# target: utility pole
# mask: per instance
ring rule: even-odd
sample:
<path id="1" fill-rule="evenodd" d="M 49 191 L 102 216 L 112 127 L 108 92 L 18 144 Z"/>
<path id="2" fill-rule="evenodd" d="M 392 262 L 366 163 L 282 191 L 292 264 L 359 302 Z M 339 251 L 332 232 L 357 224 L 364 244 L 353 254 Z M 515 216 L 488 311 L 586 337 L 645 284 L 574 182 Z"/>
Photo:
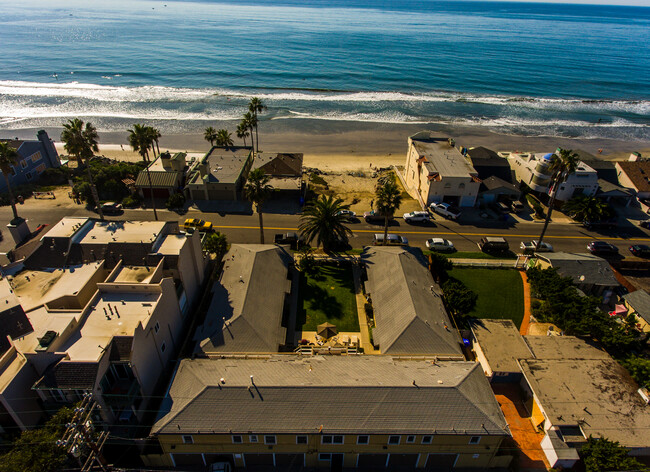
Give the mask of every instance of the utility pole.
<path id="1" fill-rule="evenodd" d="M 79 407 L 75 408 L 73 417 L 70 423 L 67 424 L 66 430 L 61 440 L 57 441 L 57 445 L 66 449 L 68 453 L 75 457 L 78 460 L 81 467 L 81 472 L 89 472 L 97 466 L 104 472 L 109 472 L 111 468 L 108 464 L 101 451 L 104 444 L 109 434 L 107 431 L 102 431 L 98 436 L 94 432 L 94 427 L 92 416 L 94 409 L 99 407 L 90 394 L 85 394 L 83 399 Z M 86 456 L 85 462 L 82 461 L 82 456 Z"/>

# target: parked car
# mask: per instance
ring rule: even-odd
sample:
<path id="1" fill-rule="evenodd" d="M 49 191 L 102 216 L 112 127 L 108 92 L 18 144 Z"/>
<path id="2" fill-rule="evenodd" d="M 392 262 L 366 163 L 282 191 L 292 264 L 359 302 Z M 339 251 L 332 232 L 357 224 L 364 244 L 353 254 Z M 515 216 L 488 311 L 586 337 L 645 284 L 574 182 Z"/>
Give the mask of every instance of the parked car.
<path id="1" fill-rule="evenodd" d="M 375 211 L 371 211 L 369 212 L 364 212 L 363 216 L 365 221 L 368 223 L 373 223 L 377 224 L 378 223 L 383 224 L 384 222 L 384 215 L 376 212 Z M 389 217 L 389 220 L 393 218 Z"/>
<path id="2" fill-rule="evenodd" d="M 515 213 L 519 213 L 523 211 L 525 207 L 523 203 L 517 200 L 511 202 L 511 210 Z"/>
<path id="3" fill-rule="evenodd" d="M 453 220 L 457 219 L 461 214 L 461 210 L 458 208 L 451 205 L 447 203 L 434 203 L 436 202 L 430 204 L 429 208 L 434 212 L 440 214 L 440 215 Z"/>
<path id="4" fill-rule="evenodd" d="M 423 222 L 431 220 L 431 215 L 426 211 L 414 211 L 412 212 L 403 214 L 403 218 L 407 223 L 416 222 Z"/>
<path id="5" fill-rule="evenodd" d="M 650 257 L 650 246 L 646 245 L 633 245 L 629 247 L 629 251 L 635 256 L 639 257 L 646 258 Z"/>
<path id="6" fill-rule="evenodd" d="M 194 218 L 190 218 L 185 220 L 183 227 L 185 230 L 192 229 L 197 230 L 201 232 L 210 232 L 213 230 L 213 226 L 211 222 L 208 222 L 200 219 Z"/>
<path id="7" fill-rule="evenodd" d="M 386 240 L 386 245 L 408 245 L 408 240 L 404 237 L 397 234 L 389 233 L 388 232 Z M 384 233 L 378 233 L 373 235 L 373 245 L 383 245 L 384 239 Z"/>
<path id="8" fill-rule="evenodd" d="M 492 253 L 505 252 L 509 251 L 509 245 L 507 241 L 502 237 L 484 237 L 479 241 L 478 246 L 480 250 L 487 253 Z"/>
<path id="9" fill-rule="evenodd" d="M 354 211 L 348 210 L 342 210 L 337 213 L 339 215 L 344 215 L 348 217 L 348 218 L 352 218 L 356 217 L 356 213 Z"/>
<path id="10" fill-rule="evenodd" d="M 596 240 L 588 243 L 587 249 L 593 254 L 617 254 L 619 249 L 615 246 L 605 241 Z"/>
<path id="11" fill-rule="evenodd" d="M 553 248 L 552 245 L 543 241 L 537 250 L 537 246 L 538 240 L 534 240 L 529 242 L 520 242 L 520 248 L 524 254 L 531 254 L 535 252 L 553 252 Z"/>
<path id="12" fill-rule="evenodd" d="M 615 229 L 617 226 L 617 222 L 616 218 L 607 219 L 596 221 L 583 221 L 582 226 L 588 229 Z"/>
<path id="13" fill-rule="evenodd" d="M 122 211 L 122 205 L 115 202 L 107 202 L 101 205 L 101 209 L 103 213 L 108 215 L 113 214 L 120 214 Z"/>
<path id="14" fill-rule="evenodd" d="M 456 250 L 452 242 L 446 239 L 440 238 L 431 238 L 426 241 L 426 247 L 436 252 L 452 252 Z"/>

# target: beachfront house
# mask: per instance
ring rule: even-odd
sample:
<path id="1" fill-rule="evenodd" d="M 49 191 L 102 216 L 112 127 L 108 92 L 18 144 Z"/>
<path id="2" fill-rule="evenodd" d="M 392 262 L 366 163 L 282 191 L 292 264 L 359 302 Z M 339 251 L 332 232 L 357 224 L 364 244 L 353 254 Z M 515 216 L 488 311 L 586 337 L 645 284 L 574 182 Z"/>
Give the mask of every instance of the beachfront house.
<path id="1" fill-rule="evenodd" d="M 187 178 L 186 188 L 192 200 L 239 200 L 243 199 L 242 190 L 253 162 L 253 155 L 252 148 L 239 146 L 220 147 L 214 146 L 202 159 Z"/>
<path id="2" fill-rule="evenodd" d="M 55 147 L 52 141 L 45 130 L 40 130 L 37 134 L 37 139 L 33 140 L 7 139 L 0 138 L 0 141 L 7 142 L 9 146 L 17 150 L 19 156 L 16 164 L 12 166 L 11 173 L 9 177 L 10 185 L 14 186 L 37 182 L 40 174 L 48 168 L 55 168 L 60 167 L 61 163 Z M 0 193 L 7 191 L 6 184 L 4 179 L 0 179 Z"/>
<path id="3" fill-rule="evenodd" d="M 535 193 L 548 195 L 551 190 L 552 174 L 549 167 L 556 156 L 552 153 L 508 152 L 500 153 L 500 155 L 507 158 L 518 182 L 527 186 Z M 576 171 L 568 176 L 567 180 L 559 185 L 555 199 L 560 202 L 567 201 L 579 195 L 595 196 L 599 188 L 597 172 L 586 164 L 580 161 Z"/>
<path id="4" fill-rule="evenodd" d="M 480 181 L 478 173 L 455 145 L 453 139 L 436 137 L 429 131 L 422 131 L 408 138 L 408 149 L 404 174 L 406 189 L 411 195 L 420 200 L 426 205 L 443 202 L 462 207 L 469 207 L 474 206 L 479 191 Z"/>

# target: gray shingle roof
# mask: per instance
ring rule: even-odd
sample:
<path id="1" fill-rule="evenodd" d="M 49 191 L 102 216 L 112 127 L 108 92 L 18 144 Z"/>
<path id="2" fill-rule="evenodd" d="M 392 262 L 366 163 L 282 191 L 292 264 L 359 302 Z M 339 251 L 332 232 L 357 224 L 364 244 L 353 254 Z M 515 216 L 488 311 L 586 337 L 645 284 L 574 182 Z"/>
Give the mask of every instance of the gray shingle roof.
<path id="1" fill-rule="evenodd" d="M 634 309 L 636 313 L 648 323 L 650 324 L 650 294 L 643 290 L 637 290 L 637 291 L 629 293 L 623 296 L 624 300 Z"/>
<path id="2" fill-rule="evenodd" d="M 276 352 L 286 339 L 286 328 L 281 325 L 283 316 L 285 293 L 290 292 L 291 284 L 287 277 L 291 256 L 282 249 L 274 245 L 233 245 L 224 258 L 224 268 L 220 280 L 214 285 L 212 301 L 204 324 L 197 331 L 193 339 L 198 342 L 196 349 L 197 354 L 207 354 L 213 352 Z"/>
<path id="3" fill-rule="evenodd" d="M 470 362 L 397 361 L 387 356 L 336 356 L 303 358 L 294 356 L 276 355 L 265 359 L 232 358 L 183 360 L 180 364 L 158 420 L 152 430 L 152 434 L 176 434 L 204 432 L 225 433 L 233 432 L 272 433 L 316 433 L 321 425 L 324 433 L 411 433 L 488 434 L 509 435 L 505 420 L 479 364 Z M 251 386 L 251 374 L 255 382 Z"/>
<path id="4" fill-rule="evenodd" d="M 383 354 L 425 354 L 452 357 L 462 359 L 462 351 L 460 347 L 460 337 L 453 327 L 442 302 L 440 288 L 434 281 L 422 254 L 418 249 L 390 247 L 370 247 L 365 249 L 362 258 L 365 263 L 368 276 L 365 289 L 371 296 L 376 326 L 373 330 L 373 335 Z"/>
<path id="5" fill-rule="evenodd" d="M 559 252 L 538 255 L 539 258 L 549 261 L 554 269 L 555 267 L 559 274 L 565 277 L 571 277 L 574 283 L 578 285 L 586 284 L 591 285 L 598 285 L 610 287 L 618 286 L 619 284 L 608 262 L 603 258 L 587 253 L 572 253 Z"/>

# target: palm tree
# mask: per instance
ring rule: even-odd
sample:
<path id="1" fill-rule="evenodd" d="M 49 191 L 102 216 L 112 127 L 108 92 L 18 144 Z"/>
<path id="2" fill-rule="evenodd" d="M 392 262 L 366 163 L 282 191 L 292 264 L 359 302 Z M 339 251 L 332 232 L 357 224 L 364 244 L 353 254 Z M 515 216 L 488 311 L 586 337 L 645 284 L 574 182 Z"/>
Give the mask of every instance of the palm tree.
<path id="1" fill-rule="evenodd" d="M 257 118 L 252 112 L 248 112 L 243 116 L 242 123 L 250 132 L 253 150 L 254 153 L 256 148 L 255 144 L 255 140 L 253 137 L 253 132 L 257 124 Z"/>
<path id="2" fill-rule="evenodd" d="M 267 107 L 263 103 L 258 97 L 253 97 L 249 103 L 249 110 L 253 115 L 255 119 L 254 121 L 255 133 L 256 149 L 256 153 L 259 152 L 258 124 L 258 114 L 264 111 Z"/>
<path id="3" fill-rule="evenodd" d="M 16 165 L 19 159 L 19 155 L 16 149 L 10 146 L 8 142 L 0 142 L 0 170 L 4 176 L 11 206 L 13 211 L 14 219 L 13 221 L 17 222 L 21 219 L 18 215 L 14 198 L 9 179 L 12 170 L 12 166 Z"/>
<path id="4" fill-rule="evenodd" d="M 241 120 L 243 121 L 239 123 L 237 127 L 236 134 L 239 139 L 243 139 L 244 143 L 244 146 L 246 146 L 246 138 L 251 135 L 250 134 L 248 130 L 248 128 L 244 120 Z"/>
<path id="5" fill-rule="evenodd" d="M 401 192 L 393 177 L 391 178 L 381 179 L 378 183 L 375 192 L 375 206 L 379 214 L 384 216 L 384 235 L 383 244 L 385 245 L 387 241 L 388 227 L 389 220 L 401 204 L 402 197 Z"/>
<path id="6" fill-rule="evenodd" d="M 270 177 L 266 175 L 263 169 L 258 168 L 253 170 L 249 173 L 247 181 L 244 187 L 244 192 L 247 198 L 253 203 L 254 203 L 259 217 L 260 237 L 260 243 L 264 244 L 263 218 L 261 209 L 261 205 L 270 195 L 274 187 L 268 184 Z"/>
<path id="7" fill-rule="evenodd" d="M 232 134 L 225 129 L 219 129 L 216 134 L 216 142 L 217 146 L 226 147 L 233 146 L 233 141 L 231 135 Z"/>
<path id="8" fill-rule="evenodd" d="M 97 190 L 93 178 L 89 163 L 94 154 L 99 151 L 98 146 L 99 137 L 96 128 L 90 123 L 85 123 L 76 117 L 63 124 L 64 129 L 61 134 L 61 139 L 64 143 L 64 149 L 70 154 L 74 156 L 79 164 L 85 166 L 87 171 L 87 175 L 92 194 L 100 219 L 104 219 Z"/>
<path id="9" fill-rule="evenodd" d="M 300 230 L 308 242 L 316 239 L 317 247 L 322 244 L 325 251 L 328 252 L 338 243 L 346 243 L 353 232 L 344 224 L 349 222 L 348 215 L 342 214 L 342 210 L 349 210 L 350 204 L 344 204 L 343 199 L 322 195 L 319 198 L 305 208 L 301 217 Z"/>
<path id="10" fill-rule="evenodd" d="M 552 185 L 548 207 L 548 210 L 542 231 L 539 238 L 535 249 L 538 250 L 541 244 L 551 218 L 552 211 L 559 186 L 566 181 L 569 176 L 575 172 L 579 164 L 579 156 L 571 150 L 567 150 L 559 148 L 559 157 L 554 153 L 549 169 L 552 175 Z"/>
<path id="11" fill-rule="evenodd" d="M 599 221 L 611 215 L 611 210 L 608 204 L 597 198 L 584 195 L 579 195 L 566 202 L 563 207 L 563 211 L 575 219 L 581 222 L 589 221 L 594 222 Z"/>
<path id="12" fill-rule="evenodd" d="M 214 146 L 214 142 L 216 141 L 217 137 L 217 132 L 214 128 L 210 126 L 205 129 L 204 138 L 206 141 L 210 142 L 211 146 Z"/>
<path id="13" fill-rule="evenodd" d="M 151 197 L 151 201 L 155 220 L 158 220 L 152 183 L 149 168 L 149 160 L 148 156 L 149 148 L 153 148 L 154 144 L 152 128 L 139 124 L 134 124 L 132 129 L 128 130 L 129 134 L 128 139 L 130 145 L 134 151 L 138 152 L 147 163 L 145 169 L 148 180 Z"/>

